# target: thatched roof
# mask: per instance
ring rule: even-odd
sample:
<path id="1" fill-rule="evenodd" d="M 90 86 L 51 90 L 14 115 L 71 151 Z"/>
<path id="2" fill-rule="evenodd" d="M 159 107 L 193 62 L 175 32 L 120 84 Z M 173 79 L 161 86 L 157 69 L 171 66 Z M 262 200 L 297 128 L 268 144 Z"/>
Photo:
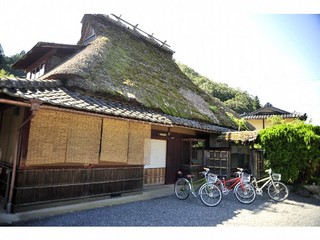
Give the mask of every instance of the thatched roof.
<path id="1" fill-rule="evenodd" d="M 87 28 L 93 29 L 96 37 L 89 45 L 52 71 L 43 76 L 42 79 L 58 79 L 64 81 L 65 86 L 75 88 L 87 94 L 112 97 L 130 102 L 136 102 L 148 108 L 160 111 L 173 116 L 202 121 L 224 127 L 238 128 L 230 113 L 238 118 L 239 116 L 216 99 L 203 92 L 182 72 L 172 58 L 173 51 L 163 47 L 142 35 L 105 15 L 96 15 L 86 14 L 83 19 L 82 40 Z"/>
<path id="2" fill-rule="evenodd" d="M 224 132 L 219 136 L 217 138 L 218 141 L 225 141 L 237 143 L 241 143 L 243 144 L 253 142 L 257 139 L 258 135 L 258 131 L 236 131 L 234 132 Z"/>

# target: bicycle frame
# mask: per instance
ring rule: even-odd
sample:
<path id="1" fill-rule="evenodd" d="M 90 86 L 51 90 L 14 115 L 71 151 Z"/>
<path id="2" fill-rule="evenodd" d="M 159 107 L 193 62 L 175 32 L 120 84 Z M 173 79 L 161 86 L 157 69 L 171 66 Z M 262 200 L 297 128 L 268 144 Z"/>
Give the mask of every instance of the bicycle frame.
<path id="1" fill-rule="evenodd" d="M 252 178 L 255 180 L 252 181 L 252 185 L 253 183 L 255 187 L 258 191 L 257 193 L 261 191 L 262 193 L 262 189 L 267 186 L 271 181 L 272 183 L 272 177 L 270 176 L 263 178 L 259 180 L 256 180 L 256 178 Z M 263 183 L 261 182 L 265 182 L 260 188 L 258 184 L 259 183 Z"/>
<path id="2" fill-rule="evenodd" d="M 192 177 L 188 177 L 188 178 L 190 185 L 191 189 L 191 193 L 196 197 L 196 193 L 200 188 L 203 184 L 207 182 L 206 177 L 204 177 L 200 179 L 194 181 Z"/>
<path id="3" fill-rule="evenodd" d="M 218 183 L 217 185 L 221 184 L 220 185 L 221 191 L 226 195 L 228 194 L 231 189 L 232 189 L 239 183 L 241 184 L 241 188 L 243 188 L 243 183 L 241 179 L 241 175 L 239 175 L 239 177 L 232 178 L 227 180 L 225 178 L 219 179 L 221 180 L 216 183 Z M 228 187 L 227 188 L 227 183 L 233 183 Z"/>
<path id="4" fill-rule="evenodd" d="M 229 189 L 227 190 L 231 190 L 235 185 L 241 181 L 241 178 L 239 177 L 235 178 L 234 178 L 226 180 L 227 179 L 223 178 L 222 181 L 224 188 Z M 227 183 L 231 183 L 229 182 L 235 182 L 233 183 L 228 187 L 227 188 Z"/>

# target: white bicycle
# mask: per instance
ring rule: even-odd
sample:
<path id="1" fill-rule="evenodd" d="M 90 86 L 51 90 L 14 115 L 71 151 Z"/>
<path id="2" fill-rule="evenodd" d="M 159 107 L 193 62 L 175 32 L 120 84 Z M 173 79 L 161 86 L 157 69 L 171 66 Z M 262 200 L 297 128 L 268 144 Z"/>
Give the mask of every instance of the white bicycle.
<path id="1" fill-rule="evenodd" d="M 281 174 L 273 173 L 271 168 L 265 171 L 266 172 L 267 172 L 269 176 L 256 181 L 256 177 L 252 177 L 252 184 L 255 188 L 257 194 L 262 196 L 263 190 L 267 185 L 267 190 L 269 197 L 275 201 L 279 201 L 277 202 L 283 201 L 288 198 L 289 194 L 289 191 L 287 187 L 284 183 L 280 182 L 281 180 Z M 258 185 L 259 183 L 263 183 L 264 181 L 264 183 L 260 188 Z"/>

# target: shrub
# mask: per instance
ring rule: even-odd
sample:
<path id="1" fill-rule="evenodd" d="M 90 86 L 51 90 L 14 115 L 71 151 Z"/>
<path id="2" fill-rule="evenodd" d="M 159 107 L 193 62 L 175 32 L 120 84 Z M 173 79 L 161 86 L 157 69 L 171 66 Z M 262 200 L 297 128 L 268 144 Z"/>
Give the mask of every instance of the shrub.
<path id="1" fill-rule="evenodd" d="M 290 123 L 282 123 L 269 128 L 264 129 L 259 132 L 259 143 L 265 151 L 265 157 L 273 170 L 282 174 L 284 181 L 295 183 L 308 183 L 315 176 L 319 170 L 320 160 L 320 135 L 318 134 L 318 127 L 310 124 L 306 124 L 301 121 L 297 121 Z"/>

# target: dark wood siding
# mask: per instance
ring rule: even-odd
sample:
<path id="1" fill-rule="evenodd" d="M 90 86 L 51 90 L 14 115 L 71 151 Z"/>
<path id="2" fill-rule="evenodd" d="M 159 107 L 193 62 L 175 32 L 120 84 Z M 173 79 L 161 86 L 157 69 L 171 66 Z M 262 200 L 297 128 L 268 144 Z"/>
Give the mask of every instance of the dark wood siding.
<path id="1" fill-rule="evenodd" d="M 166 184 L 173 184 L 177 179 L 177 173 L 180 169 L 180 160 L 182 157 L 182 143 L 181 138 L 175 137 L 174 139 L 170 139 L 168 140 L 167 151 L 166 173 Z"/>
<path id="2" fill-rule="evenodd" d="M 18 209 L 22 209 L 26 206 L 30 206 L 36 204 L 55 202 L 66 200 L 74 200 L 84 198 L 119 195 L 132 192 L 142 192 L 143 188 L 143 166 L 127 167 L 121 167 L 99 168 L 80 168 L 58 169 L 38 169 L 18 170 L 17 175 L 17 179 L 15 189 L 15 197 L 13 201 L 13 205 L 14 211 Z"/>

